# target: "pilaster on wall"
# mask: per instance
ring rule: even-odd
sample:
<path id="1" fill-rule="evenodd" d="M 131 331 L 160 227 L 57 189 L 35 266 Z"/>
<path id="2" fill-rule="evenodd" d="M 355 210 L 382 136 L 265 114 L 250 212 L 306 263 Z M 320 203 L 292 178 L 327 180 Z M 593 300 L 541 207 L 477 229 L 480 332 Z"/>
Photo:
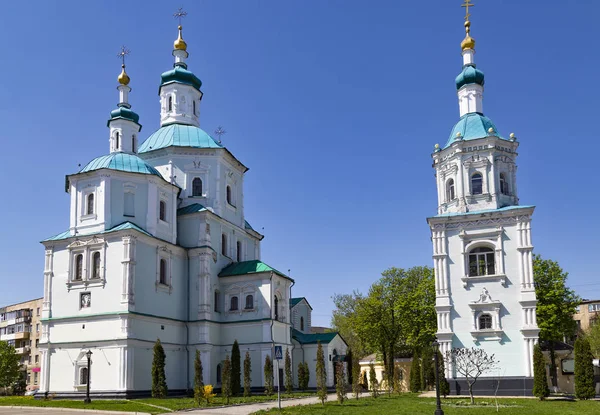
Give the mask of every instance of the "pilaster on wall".
<path id="1" fill-rule="evenodd" d="M 123 245 L 124 257 L 122 263 L 123 274 L 122 275 L 122 289 L 121 302 L 122 308 L 133 310 L 135 305 L 134 296 L 134 289 L 135 259 L 135 252 L 136 238 L 131 235 L 123 236 Z"/>
<path id="2" fill-rule="evenodd" d="M 203 252 L 199 253 L 198 257 L 199 265 L 199 271 L 197 279 L 198 301 L 198 313 L 197 317 L 201 320 L 210 318 L 211 298 L 210 262 L 212 258 L 212 253 L 207 249 Z"/>
<path id="3" fill-rule="evenodd" d="M 448 284 L 447 271 L 447 253 L 446 249 L 447 243 L 445 230 L 432 230 L 433 254 L 436 296 L 449 296 L 450 292 Z"/>
<path id="4" fill-rule="evenodd" d="M 53 271 L 54 248 L 50 246 L 46 248 L 45 255 L 44 278 L 44 292 L 42 306 L 42 318 L 50 318 L 52 285 Z"/>
<path id="5" fill-rule="evenodd" d="M 533 276 L 533 247 L 531 241 L 531 221 L 528 217 L 526 220 L 521 221 L 517 224 L 518 236 L 518 250 L 520 254 L 519 259 L 520 265 L 519 269 L 520 273 L 521 291 L 534 291 Z"/>

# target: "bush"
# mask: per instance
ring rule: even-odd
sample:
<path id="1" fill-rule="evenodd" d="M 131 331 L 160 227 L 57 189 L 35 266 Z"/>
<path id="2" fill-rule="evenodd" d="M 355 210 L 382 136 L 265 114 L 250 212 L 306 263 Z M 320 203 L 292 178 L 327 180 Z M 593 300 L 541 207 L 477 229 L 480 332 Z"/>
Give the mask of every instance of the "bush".
<path id="1" fill-rule="evenodd" d="M 323 406 L 327 396 L 326 373 L 325 365 L 325 361 L 323 349 L 321 344 L 318 340 L 317 354 L 316 371 L 317 397 L 321 400 Z"/>
<path id="2" fill-rule="evenodd" d="M 373 399 L 378 397 L 378 390 L 379 386 L 377 381 L 376 374 L 373 363 L 370 364 L 369 376 L 369 380 L 371 385 L 372 395 Z"/>
<path id="3" fill-rule="evenodd" d="M 445 366 L 443 357 L 440 351 L 437 349 L 438 363 L 438 372 L 440 391 L 440 395 L 445 397 L 450 394 L 450 386 L 448 380 L 446 379 Z"/>
<path id="4" fill-rule="evenodd" d="M 418 357 L 415 352 L 413 356 L 411 365 L 410 376 L 410 391 L 414 393 L 418 393 L 422 390 L 421 379 L 421 371 L 420 362 Z"/>
<path id="5" fill-rule="evenodd" d="M 235 340 L 232 347 L 231 356 L 231 393 L 234 397 L 241 393 L 241 382 L 240 384 L 241 376 L 241 358 L 239 346 L 237 340 Z"/>
<path id="6" fill-rule="evenodd" d="M 546 370 L 546 365 L 542 351 L 540 345 L 536 344 L 534 347 L 533 352 L 534 378 L 533 395 L 537 397 L 541 400 L 543 400 L 550 395 L 548 384 Z"/>
<path id="7" fill-rule="evenodd" d="M 265 393 L 268 397 L 269 396 L 273 394 L 273 365 L 271 359 L 269 355 L 268 354 L 265 358 L 264 370 L 265 382 Z"/>
<path id="8" fill-rule="evenodd" d="M 202 396 L 206 401 L 207 405 L 211 404 L 211 399 L 217 395 L 213 392 L 213 386 L 209 384 L 210 385 L 204 385 L 202 392 Z"/>
<path id="9" fill-rule="evenodd" d="M 286 393 L 291 394 L 293 391 L 293 382 L 292 371 L 291 360 L 289 350 L 289 348 L 286 348 L 285 361 L 284 360 L 285 382 Z"/>
<path id="10" fill-rule="evenodd" d="M 353 357 L 352 362 L 352 371 L 353 375 L 352 382 L 352 390 L 354 394 L 356 399 L 359 399 L 359 397 L 361 390 L 361 386 L 360 382 L 362 376 L 361 376 L 359 360 L 357 357 Z"/>
<path id="11" fill-rule="evenodd" d="M 344 400 L 347 399 L 347 393 L 346 391 L 347 387 L 344 366 L 342 363 L 336 364 L 336 389 L 337 399 L 340 404 L 343 404 Z"/>
<path id="12" fill-rule="evenodd" d="M 194 365 L 195 370 L 194 385 L 194 399 L 197 405 L 199 406 L 203 397 L 204 392 L 203 375 L 203 371 L 202 364 L 200 356 L 200 351 L 196 350 Z"/>
<path id="13" fill-rule="evenodd" d="M 575 394 L 577 398 L 585 400 L 595 398 L 595 388 L 593 362 L 593 358 L 590 347 L 589 341 L 585 338 L 578 338 L 575 343 Z"/>
<path id="14" fill-rule="evenodd" d="M 229 355 L 227 355 L 223 365 L 222 376 L 221 394 L 225 398 L 227 406 L 229 403 L 229 399 L 232 394 L 231 383 L 232 385 L 232 372 L 231 361 Z"/>
<path id="15" fill-rule="evenodd" d="M 249 352 L 247 351 L 245 356 L 244 363 L 244 396 L 247 397 L 251 396 L 251 361 Z"/>
<path id="16" fill-rule="evenodd" d="M 159 338 L 156 340 L 153 350 L 153 359 L 151 372 L 152 378 L 152 386 L 151 395 L 155 398 L 164 398 L 167 396 L 168 390 L 166 382 L 165 365 L 166 356 Z"/>
<path id="17" fill-rule="evenodd" d="M 435 370 L 433 362 L 433 350 L 429 347 L 424 347 L 422 354 L 422 360 L 421 370 L 422 376 L 421 385 L 423 389 L 428 390 L 433 389 L 435 382 Z"/>

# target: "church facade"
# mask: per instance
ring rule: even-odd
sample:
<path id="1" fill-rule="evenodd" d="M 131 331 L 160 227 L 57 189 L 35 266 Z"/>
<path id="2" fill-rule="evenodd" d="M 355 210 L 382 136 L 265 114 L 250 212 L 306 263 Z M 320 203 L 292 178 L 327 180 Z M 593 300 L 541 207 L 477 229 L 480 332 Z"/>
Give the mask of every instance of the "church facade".
<path id="1" fill-rule="evenodd" d="M 443 354 L 454 348 L 483 348 L 488 355 L 495 354 L 499 369 L 483 375 L 474 387 L 479 393 L 494 394 L 496 386 L 492 379 L 501 379 L 499 394 L 510 395 L 530 395 L 533 384 L 532 354 L 539 332 L 536 321 L 536 299 L 533 280 L 531 222 L 534 206 L 520 206 L 517 187 L 517 151 L 519 144 L 516 135 L 503 136 L 483 111 L 484 73 L 474 65 L 475 41 L 470 35 L 470 23 L 467 16 L 465 26 L 467 34 L 462 43 L 463 69 L 456 79 L 460 117 L 444 146 L 436 145 L 432 155 L 436 178 L 438 201 L 437 215 L 427 219 L 432 235 L 435 276 L 437 323 L 437 338 Z M 466 389 L 459 372 L 450 363 L 446 369 L 453 393 Z"/>
<path id="2" fill-rule="evenodd" d="M 48 392 L 66 396 L 83 394 L 89 382 L 92 395 L 122 397 L 148 394 L 151 387 L 150 369 L 152 365 L 154 343 L 159 338 L 165 350 L 167 383 L 170 391 L 183 391 L 193 387 L 195 352 L 200 350 L 205 383 L 220 387 L 222 363 L 237 339 L 243 357 L 249 351 L 252 362 L 252 387 L 262 387 L 265 383 L 263 367 L 265 359 L 277 345 L 289 350 L 295 359 L 313 358 L 292 352 L 302 343 L 292 339 L 291 287 L 295 283 L 289 276 L 262 262 L 260 246 L 263 236 L 250 225 L 244 214 L 243 179 L 248 168 L 218 141 L 198 127 L 202 97 L 201 80 L 187 68 L 188 51 L 179 26 L 179 38 L 174 43 L 174 67 L 162 74 L 159 86 L 161 127 L 140 144 L 141 122 L 129 103 L 130 81 L 124 66 L 118 78 L 119 103 L 108 119 L 109 153 L 92 160 L 79 171 L 66 177 L 66 191 L 70 196 L 70 226 L 68 230 L 45 240 L 44 294 L 42 307 L 41 368 L 40 393 Z M 91 366 L 88 373 L 87 351 L 92 351 Z M 345 355 L 345 344 L 337 347 Z"/>

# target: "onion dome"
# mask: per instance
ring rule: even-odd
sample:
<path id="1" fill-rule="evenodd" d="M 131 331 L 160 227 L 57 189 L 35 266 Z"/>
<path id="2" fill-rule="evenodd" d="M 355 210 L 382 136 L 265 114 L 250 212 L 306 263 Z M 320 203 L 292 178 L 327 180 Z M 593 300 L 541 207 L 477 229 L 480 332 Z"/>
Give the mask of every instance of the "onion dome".
<path id="1" fill-rule="evenodd" d="M 448 147 L 457 141 L 466 141 L 489 137 L 491 136 L 506 140 L 504 137 L 500 136 L 496 127 L 490 118 L 478 113 L 468 113 L 461 117 L 459 121 L 454 125 L 444 149 Z"/>
<path id="2" fill-rule="evenodd" d="M 203 130 L 195 126 L 179 124 L 170 124 L 159 129 L 151 135 L 140 147 L 138 153 L 144 153 L 172 146 L 177 147 L 204 148 L 222 148 L 224 147 Z"/>
<path id="3" fill-rule="evenodd" d="M 457 90 L 461 88 L 465 85 L 472 84 L 484 85 L 484 73 L 480 70 L 476 68 L 474 64 L 469 65 L 465 65 L 461 73 L 455 78 L 456 86 Z"/>
<path id="4" fill-rule="evenodd" d="M 175 82 L 190 85 L 199 91 L 202 85 L 201 80 L 192 72 L 186 69 L 180 65 L 176 65 L 174 68 L 161 74 L 161 86 L 170 83 Z"/>
<path id="5" fill-rule="evenodd" d="M 470 27 L 471 23 L 468 19 L 464 24 L 466 33 L 465 37 L 461 43 L 461 48 L 463 51 L 467 49 L 474 49 L 475 47 L 475 39 L 470 36 Z"/>
<path id="6" fill-rule="evenodd" d="M 119 83 L 119 84 L 127 86 L 130 82 L 130 79 L 125 70 L 125 66 L 123 63 L 122 68 L 122 70 L 117 79 Z"/>
<path id="7" fill-rule="evenodd" d="M 183 40 L 182 35 L 182 27 L 180 24 L 178 27 L 179 33 L 178 37 L 174 42 L 174 49 L 177 50 L 181 50 L 186 51 L 187 49 L 187 45 L 185 41 Z"/>
<path id="8" fill-rule="evenodd" d="M 131 154 L 118 152 L 96 158 L 89 162 L 86 166 L 81 169 L 79 173 L 83 173 L 103 169 L 107 169 L 132 173 L 155 175 L 164 179 L 162 175 L 152 166 L 148 164 L 138 156 Z"/>
<path id="9" fill-rule="evenodd" d="M 139 115 L 126 106 L 120 105 L 115 109 L 111 111 L 110 116 L 111 117 L 108 122 L 112 121 L 116 119 L 124 119 L 135 122 L 135 123 L 139 123 Z"/>

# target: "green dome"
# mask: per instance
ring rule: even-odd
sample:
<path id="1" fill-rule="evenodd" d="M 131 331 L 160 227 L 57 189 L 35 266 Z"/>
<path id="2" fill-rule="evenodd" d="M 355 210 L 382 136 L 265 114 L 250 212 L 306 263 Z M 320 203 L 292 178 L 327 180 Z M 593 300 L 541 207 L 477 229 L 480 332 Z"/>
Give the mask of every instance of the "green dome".
<path id="1" fill-rule="evenodd" d="M 140 147 L 138 151 L 140 153 L 150 152 L 151 151 L 173 146 L 178 147 L 207 148 L 223 148 L 223 146 L 216 142 L 211 136 L 201 129 L 195 126 L 179 124 L 171 124 L 162 127 L 145 140 Z"/>
<path id="2" fill-rule="evenodd" d="M 87 172 L 102 169 L 107 169 L 127 172 L 144 174 L 155 175 L 161 178 L 164 178 L 156 169 L 137 156 L 132 154 L 118 152 L 96 158 L 89 162 L 79 173 Z"/>
<path id="3" fill-rule="evenodd" d="M 444 149 L 448 147 L 457 141 L 462 140 L 466 141 L 493 136 L 506 140 L 506 139 L 500 136 L 497 129 L 492 120 L 482 114 L 476 113 L 468 113 L 461 117 L 459 121 L 454 125 Z M 489 132 L 491 128 L 493 132 Z M 460 132 L 460 136 L 456 135 Z"/>
<path id="4" fill-rule="evenodd" d="M 111 111 L 110 115 L 111 115 L 109 122 L 112 120 L 120 118 L 129 120 L 138 123 L 139 119 L 139 115 L 133 111 L 131 109 L 124 106 L 119 106 L 119 107 Z"/>
<path id="5" fill-rule="evenodd" d="M 165 72 L 161 76 L 161 87 L 166 84 L 175 82 L 190 85 L 199 91 L 202 85 L 201 80 L 193 73 L 180 65 L 176 65 L 173 69 Z"/>
<path id="6" fill-rule="evenodd" d="M 465 85 L 474 83 L 483 86 L 484 84 L 484 73 L 473 65 L 465 65 L 461 73 L 457 76 L 455 81 L 457 90 L 461 88 Z"/>

